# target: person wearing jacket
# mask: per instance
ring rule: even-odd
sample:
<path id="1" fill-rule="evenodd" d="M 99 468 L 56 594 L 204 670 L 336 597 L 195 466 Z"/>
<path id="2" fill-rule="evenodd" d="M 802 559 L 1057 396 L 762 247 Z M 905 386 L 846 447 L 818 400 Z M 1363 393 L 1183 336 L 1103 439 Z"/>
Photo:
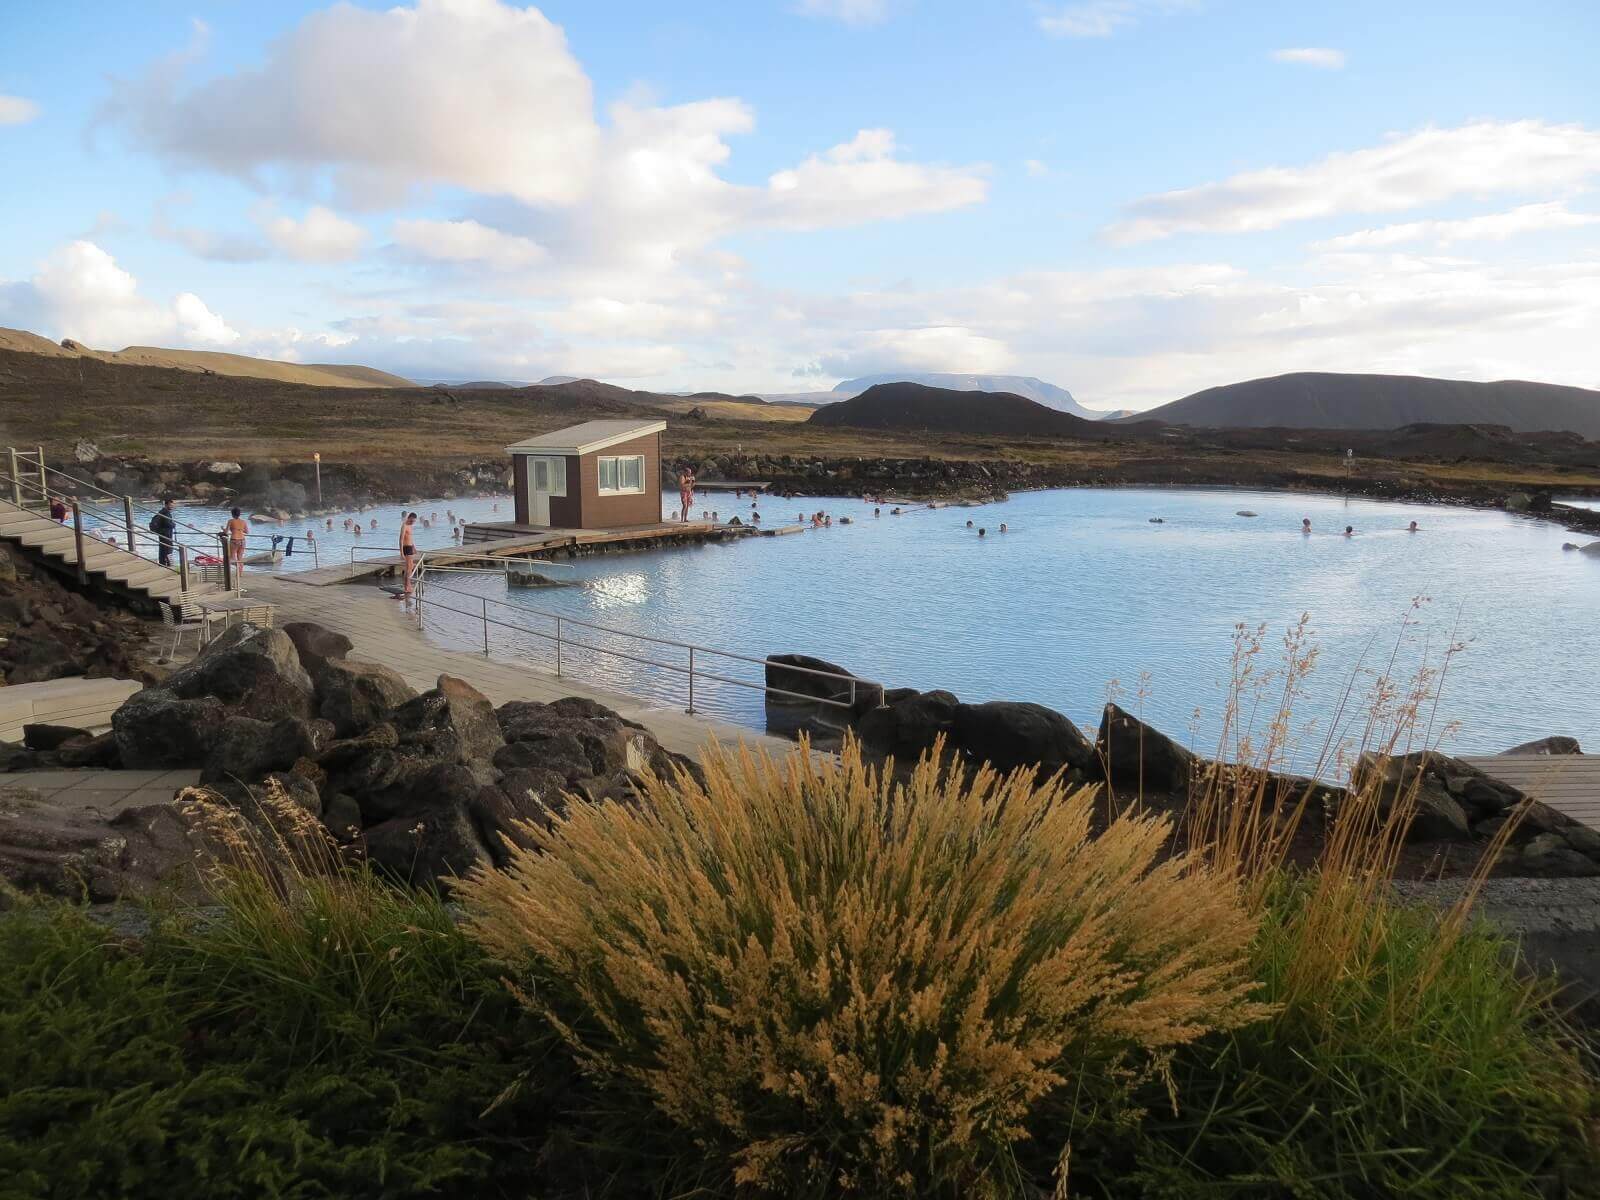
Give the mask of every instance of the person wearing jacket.
<path id="1" fill-rule="evenodd" d="M 169 498 L 164 501 L 162 508 L 150 519 L 149 528 L 158 537 L 158 564 L 170 568 L 176 527 L 173 500 Z"/>

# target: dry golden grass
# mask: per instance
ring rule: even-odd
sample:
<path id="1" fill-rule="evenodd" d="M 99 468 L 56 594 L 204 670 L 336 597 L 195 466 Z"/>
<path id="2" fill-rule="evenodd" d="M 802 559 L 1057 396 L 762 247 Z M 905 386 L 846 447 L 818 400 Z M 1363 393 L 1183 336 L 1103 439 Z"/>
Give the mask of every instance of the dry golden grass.
<path id="1" fill-rule="evenodd" d="M 640 1089 L 708 1154 L 726 1156 L 740 1185 L 786 1194 L 1001 1195 L 1032 1108 L 1052 1092 L 1114 1098 L 1137 1077 L 1159 1070 L 1172 1047 L 1262 1016 L 1243 968 L 1255 927 L 1231 880 L 1188 857 L 1163 857 L 1170 826 L 1161 818 L 1128 815 L 1091 837 L 1094 790 L 1035 784 L 1031 772 L 966 774 L 926 758 L 903 785 L 866 765 L 852 742 L 835 763 L 800 751 L 784 761 L 708 749 L 703 787 L 687 774 L 648 780 L 641 806 L 577 803 L 551 832 L 530 829 L 537 851 L 515 850 L 507 871 L 476 871 L 458 890 L 471 935 L 516 972 L 524 1000 L 556 1025 L 586 1071 L 626 1088 Z"/>

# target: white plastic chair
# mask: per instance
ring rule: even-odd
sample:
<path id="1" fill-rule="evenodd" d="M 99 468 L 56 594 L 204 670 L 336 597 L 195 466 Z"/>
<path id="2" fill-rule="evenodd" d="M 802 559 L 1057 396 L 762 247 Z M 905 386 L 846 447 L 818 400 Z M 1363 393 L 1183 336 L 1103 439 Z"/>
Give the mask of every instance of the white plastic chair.
<path id="1" fill-rule="evenodd" d="M 167 656 L 169 659 L 175 656 L 185 632 L 192 630 L 198 634 L 197 651 L 209 640 L 209 631 L 211 624 L 220 614 L 207 613 L 201 606 L 202 596 L 192 592 L 181 592 L 172 601 L 159 606 L 163 625 L 171 630 L 172 637 Z M 217 593 L 206 593 L 214 599 Z"/>

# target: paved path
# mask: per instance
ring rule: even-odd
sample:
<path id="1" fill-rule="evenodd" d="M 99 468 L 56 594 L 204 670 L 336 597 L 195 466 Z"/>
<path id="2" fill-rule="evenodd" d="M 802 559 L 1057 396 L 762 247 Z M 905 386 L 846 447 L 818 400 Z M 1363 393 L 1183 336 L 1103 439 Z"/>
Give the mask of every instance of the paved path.
<path id="1" fill-rule="evenodd" d="M 663 707 L 522 664 L 504 662 L 473 653 L 436 647 L 423 636 L 400 602 L 371 585 L 309 586 L 292 574 L 274 577 L 246 573 L 247 595 L 276 605 L 278 626 L 297 620 L 313 621 L 348 636 L 353 644 L 352 656 L 392 667 L 419 691 L 432 687 L 440 673 L 464 678 L 498 705 L 511 700 L 549 701 L 568 696 L 588 697 L 647 727 L 668 750 L 693 755 L 711 738 L 725 745 L 763 746 L 779 756 L 795 750 L 794 742 Z"/>
<path id="2" fill-rule="evenodd" d="M 21 794 L 43 801 L 54 811 L 76 810 L 108 818 L 126 808 L 170 802 L 178 789 L 196 783 L 200 772 L 193 768 L 139 770 L 39 770 L 0 775 L 0 812 L 4 811 L 6 799 L 18 799 Z"/>

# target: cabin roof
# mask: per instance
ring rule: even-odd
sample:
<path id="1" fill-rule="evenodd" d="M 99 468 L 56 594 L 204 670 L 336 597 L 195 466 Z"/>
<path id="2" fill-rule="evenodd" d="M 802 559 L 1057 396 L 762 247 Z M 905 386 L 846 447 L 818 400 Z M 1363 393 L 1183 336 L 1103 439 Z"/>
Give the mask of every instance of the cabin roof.
<path id="1" fill-rule="evenodd" d="M 591 421 L 543 434 L 514 443 L 506 448 L 511 454 L 584 455 L 644 436 L 664 432 L 666 425 L 665 420 L 649 421 L 614 419 Z"/>

